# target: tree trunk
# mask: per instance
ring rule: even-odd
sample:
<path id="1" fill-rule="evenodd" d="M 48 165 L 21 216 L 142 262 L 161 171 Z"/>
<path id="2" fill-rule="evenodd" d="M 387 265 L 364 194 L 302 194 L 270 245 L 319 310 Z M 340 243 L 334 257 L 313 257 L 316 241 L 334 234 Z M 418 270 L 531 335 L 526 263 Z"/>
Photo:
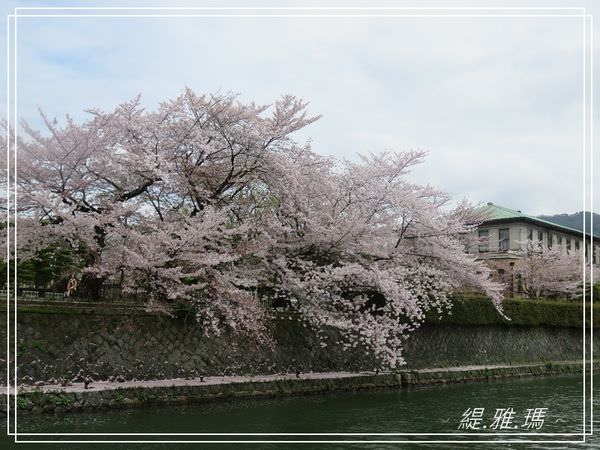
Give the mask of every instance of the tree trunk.
<path id="1" fill-rule="evenodd" d="M 103 284 L 106 279 L 104 276 L 99 278 L 89 274 L 84 274 L 79 287 L 76 292 L 81 296 L 88 299 L 93 299 L 95 300 L 101 298 L 102 294 L 102 288 Z"/>

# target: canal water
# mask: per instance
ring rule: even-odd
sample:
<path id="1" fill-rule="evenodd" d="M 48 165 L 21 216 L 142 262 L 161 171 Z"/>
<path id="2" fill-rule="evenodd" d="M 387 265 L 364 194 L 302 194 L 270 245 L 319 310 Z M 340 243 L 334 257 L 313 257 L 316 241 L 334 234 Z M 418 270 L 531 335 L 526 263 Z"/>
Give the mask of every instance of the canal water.
<path id="1" fill-rule="evenodd" d="M 19 433 L 314 433 L 467 433 L 481 432 L 492 433 L 492 439 L 503 439 L 499 432 L 542 433 L 582 433 L 582 377 L 539 378 L 426 387 L 403 390 L 331 394 L 325 395 L 164 406 L 154 406 L 138 409 L 52 415 L 23 416 L 18 421 Z M 256 439 L 352 440 L 448 439 L 461 439 L 461 436 L 422 436 L 273 436 L 267 437 L 209 436 L 163 437 L 159 439 L 219 440 Z M 18 444 L 19 449 L 41 448 L 46 449 L 101 448 L 105 449 L 152 448 L 239 448 L 240 444 L 147 444 L 140 446 L 129 444 L 68 444 L 62 443 L 47 445 Z M 419 445 L 428 448 L 584 448 L 573 443 L 499 444 L 480 443 L 475 445 L 459 444 Z M 297 448 L 306 449 L 365 448 L 365 444 L 337 444 L 305 443 Z M 473 423 L 480 428 L 476 431 L 458 429 L 464 417 L 477 418 L 464 413 L 477 409 L 482 419 Z M 540 429 L 526 429 L 527 410 L 536 410 L 544 421 Z M 418 448 L 413 444 L 372 443 L 367 448 Z M 4 423 L 0 443 L 0 449 L 17 448 L 10 437 L 5 437 L 6 427 Z M 275 449 L 288 446 L 281 444 L 252 444 L 251 448 Z M 20 439 L 41 439 L 56 440 L 59 436 L 23 435 Z M 600 438 L 591 437 L 586 448 L 600 448 Z M 108 439 L 101 436 L 70 436 L 63 439 Z M 497 412 L 504 421 L 505 430 L 499 430 L 502 421 L 493 420 Z M 538 439 L 555 440 L 560 436 L 539 436 Z M 595 403 L 600 416 L 600 395 Z M 114 440 L 126 439 L 126 436 L 111 436 Z M 152 440 L 152 435 L 133 439 Z M 579 436 L 570 436 L 565 439 L 578 440 Z M 483 438 L 472 434 L 471 439 Z"/>

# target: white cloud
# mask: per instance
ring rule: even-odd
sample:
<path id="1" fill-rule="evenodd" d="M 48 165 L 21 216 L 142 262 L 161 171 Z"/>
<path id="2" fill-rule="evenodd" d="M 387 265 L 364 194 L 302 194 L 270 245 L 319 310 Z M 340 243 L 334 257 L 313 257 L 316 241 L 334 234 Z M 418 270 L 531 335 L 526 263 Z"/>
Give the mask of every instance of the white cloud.
<path id="1" fill-rule="evenodd" d="M 148 106 L 178 94 L 186 84 L 199 91 L 231 90 L 242 94 L 242 99 L 266 103 L 287 92 L 311 101 L 310 110 L 325 117 L 300 134 L 299 139 L 312 138 L 315 150 L 351 159 L 358 152 L 394 149 L 422 148 L 429 151 L 428 161 L 411 175 L 414 180 L 434 185 L 477 202 L 492 201 L 535 214 L 581 210 L 581 24 L 579 19 L 450 18 L 320 19 L 197 18 L 191 19 L 27 19 L 19 22 L 19 108 L 21 116 L 36 123 L 37 105 L 52 115 L 67 113 L 80 118 L 87 107 L 108 108 L 141 92 Z"/>

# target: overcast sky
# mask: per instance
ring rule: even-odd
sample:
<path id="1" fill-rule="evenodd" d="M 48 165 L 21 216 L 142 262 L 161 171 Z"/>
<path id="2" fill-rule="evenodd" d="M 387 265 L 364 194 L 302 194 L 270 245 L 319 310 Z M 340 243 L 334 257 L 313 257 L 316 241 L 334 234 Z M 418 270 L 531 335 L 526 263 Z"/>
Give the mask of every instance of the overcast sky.
<path id="1" fill-rule="evenodd" d="M 43 18 L 19 18 L 18 31 L 18 116 L 38 125 L 37 107 L 54 117 L 68 113 L 81 120 L 87 107 L 109 109 L 140 92 L 147 106 L 179 94 L 186 85 L 198 92 L 232 91 L 240 94 L 242 100 L 270 103 L 283 94 L 293 94 L 310 102 L 309 111 L 324 117 L 297 136 L 298 140 L 312 139 L 314 151 L 354 160 L 359 152 L 421 148 L 429 152 L 427 160 L 410 175 L 414 181 L 436 185 L 459 199 L 465 197 L 476 203 L 490 201 L 535 215 L 582 210 L 582 19 L 569 17 L 535 18 L 459 18 L 455 17 L 317 18 Z"/>

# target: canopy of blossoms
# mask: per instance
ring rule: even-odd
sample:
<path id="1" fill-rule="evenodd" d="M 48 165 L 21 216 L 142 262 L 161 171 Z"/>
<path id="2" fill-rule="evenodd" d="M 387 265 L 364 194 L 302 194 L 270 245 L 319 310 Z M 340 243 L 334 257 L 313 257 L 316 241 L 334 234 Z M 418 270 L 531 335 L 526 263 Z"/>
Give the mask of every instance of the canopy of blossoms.
<path id="1" fill-rule="evenodd" d="M 489 269 L 464 251 L 465 243 L 481 216 L 464 201 L 451 210 L 447 194 L 429 186 L 414 185 L 405 178 L 411 167 L 422 162 L 426 154 L 420 151 L 365 155 L 356 163 L 322 156 L 290 136 L 319 118 L 307 115 L 304 102 L 288 95 L 268 107 L 240 103 L 235 95 L 221 94 L 200 96 L 188 89 L 181 96 L 163 103 L 154 111 L 146 111 L 138 98 L 111 111 L 90 110 L 90 119 L 79 124 L 67 117 L 65 126 L 46 118 L 47 131 L 41 132 L 24 125 L 18 144 L 18 244 L 21 258 L 57 242 L 74 250 L 84 266 L 81 287 L 92 297 L 107 280 L 117 281 L 126 290 L 144 290 L 147 307 L 169 309 L 175 300 L 189 303 L 206 333 L 239 332 L 262 344 L 269 343 L 268 310 L 260 306 L 259 298 L 281 299 L 300 312 L 301 319 L 317 329 L 337 328 L 343 346 L 365 346 L 388 368 L 402 364 L 403 341 L 420 324 L 428 310 L 444 310 L 450 307 L 449 292 L 467 286 L 485 292 L 500 310 L 501 287 L 489 280 Z"/>

